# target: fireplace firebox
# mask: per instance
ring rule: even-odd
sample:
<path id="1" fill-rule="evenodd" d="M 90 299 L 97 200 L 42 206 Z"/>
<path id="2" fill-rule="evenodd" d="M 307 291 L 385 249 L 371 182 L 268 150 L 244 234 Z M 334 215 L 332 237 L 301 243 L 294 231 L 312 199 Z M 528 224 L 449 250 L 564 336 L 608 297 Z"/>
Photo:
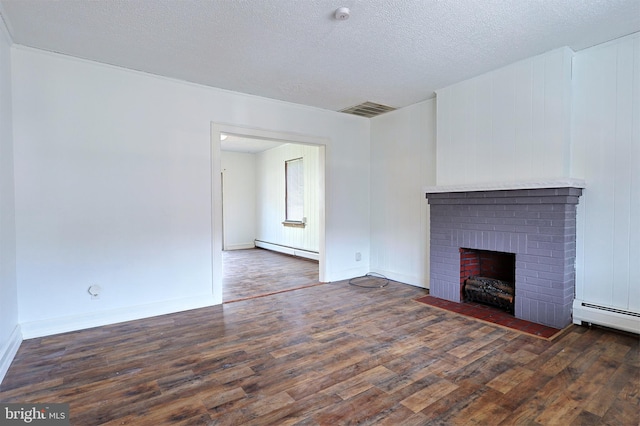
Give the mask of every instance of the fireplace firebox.
<path id="1" fill-rule="evenodd" d="M 514 310 L 515 288 L 515 254 L 485 250 L 480 250 L 465 248 L 460 248 L 460 277 L 461 299 L 468 302 L 477 302 L 497 307 L 513 314 Z"/>

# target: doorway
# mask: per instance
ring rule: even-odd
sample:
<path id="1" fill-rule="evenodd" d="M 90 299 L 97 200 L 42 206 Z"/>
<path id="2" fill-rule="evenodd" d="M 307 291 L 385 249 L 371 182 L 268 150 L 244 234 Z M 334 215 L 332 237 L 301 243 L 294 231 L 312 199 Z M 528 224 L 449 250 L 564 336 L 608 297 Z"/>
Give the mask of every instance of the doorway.
<path id="1" fill-rule="evenodd" d="M 224 259 L 224 249 L 243 249 L 241 240 L 239 245 L 234 245 L 234 239 L 237 235 L 232 238 L 226 234 L 228 228 L 225 224 L 229 218 L 229 213 L 226 209 L 223 182 L 227 183 L 222 165 L 223 147 L 228 150 L 228 144 L 221 140 L 221 136 L 225 135 L 227 139 L 244 140 L 244 148 L 238 148 L 237 151 L 248 150 L 268 150 L 280 146 L 297 146 L 308 149 L 313 148 L 317 151 L 318 176 L 317 193 L 317 205 L 312 213 L 314 217 L 314 224 L 317 230 L 317 269 L 319 281 L 323 282 L 326 275 L 325 252 L 325 163 L 327 139 L 323 138 L 259 129 L 248 128 L 224 124 L 212 123 L 211 132 L 212 167 L 212 259 L 213 293 L 215 303 L 223 303 L 224 299 L 223 275 Z M 275 249 L 287 253 L 287 249 L 281 250 L 276 246 Z M 237 231 L 243 226 L 234 226 Z M 309 260 L 301 259 L 304 263 Z M 253 148 L 246 147 L 253 144 Z"/>

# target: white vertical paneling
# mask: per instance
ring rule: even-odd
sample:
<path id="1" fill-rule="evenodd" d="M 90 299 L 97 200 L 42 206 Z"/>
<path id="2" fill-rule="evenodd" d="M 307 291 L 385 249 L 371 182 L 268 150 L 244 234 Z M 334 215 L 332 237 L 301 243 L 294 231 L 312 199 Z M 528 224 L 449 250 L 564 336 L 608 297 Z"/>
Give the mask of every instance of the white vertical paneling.
<path id="1" fill-rule="evenodd" d="M 514 74 L 515 80 L 522 86 L 520 90 L 515 93 L 514 101 L 515 105 L 521 105 L 514 112 L 514 156 L 521 159 L 519 165 L 521 169 L 520 173 L 527 176 L 533 176 L 534 174 L 532 167 L 533 162 L 532 157 L 534 151 L 533 124 L 533 98 L 534 88 L 533 77 L 534 75 L 533 68 L 529 62 L 520 62 L 514 65 Z M 514 169 L 513 174 L 514 179 L 519 175 Z"/>
<path id="2" fill-rule="evenodd" d="M 538 164 L 545 167 L 545 176 L 568 176 L 570 172 L 569 166 L 570 162 L 570 121 L 571 89 L 571 53 L 567 48 L 553 51 L 543 56 L 545 77 L 544 82 L 544 124 L 545 136 L 539 141 L 541 150 L 537 152 L 543 154 L 544 159 Z"/>
<path id="3" fill-rule="evenodd" d="M 537 168 L 541 174 L 545 171 L 543 165 L 545 158 L 550 155 L 543 148 L 547 137 L 546 132 L 545 86 L 546 84 L 545 79 L 546 75 L 544 58 L 540 57 L 536 57 L 527 62 L 532 70 L 531 90 L 532 92 L 531 117 L 532 127 L 532 139 L 530 142 L 530 158 L 521 162 L 528 165 L 528 169 L 535 177 Z"/>
<path id="4" fill-rule="evenodd" d="M 317 252 L 319 251 L 319 216 L 320 212 L 319 197 L 319 147 L 311 145 L 293 144 L 286 144 L 257 154 L 257 172 L 256 176 L 258 225 L 257 230 L 257 239 L 274 244 Z M 285 161 L 303 157 L 304 177 L 304 214 L 307 219 L 306 227 L 302 228 L 292 227 L 285 227 L 282 223 L 285 219 Z"/>
<path id="5" fill-rule="evenodd" d="M 629 306 L 628 292 L 630 281 L 630 262 L 629 253 L 630 243 L 631 203 L 631 173 L 632 167 L 640 167 L 640 161 L 631 164 L 632 129 L 633 123 L 633 87 L 634 73 L 640 73 L 638 69 L 634 70 L 633 43 L 627 43 L 618 44 L 616 62 L 616 86 L 615 129 L 616 147 L 614 151 L 615 177 L 613 192 L 614 202 L 613 209 L 614 213 L 613 218 L 614 227 L 613 242 L 613 278 L 612 305 L 617 306 Z M 640 214 L 639 210 L 635 212 L 636 218 Z M 640 113 L 637 109 L 635 113 Z"/>
<path id="6" fill-rule="evenodd" d="M 491 156 L 490 170 L 492 174 L 491 181 L 513 181 L 515 176 L 515 163 L 514 159 L 516 106 L 515 101 L 517 91 L 515 77 L 517 76 L 516 67 L 509 67 L 500 69 L 492 73 L 492 94 L 490 98 L 491 106 L 492 132 L 489 138 L 484 140 L 490 144 L 488 152 Z"/>
<path id="7" fill-rule="evenodd" d="M 452 89 L 449 87 L 438 92 L 436 107 L 436 114 L 437 118 L 436 135 L 437 141 L 441 141 L 436 145 L 436 160 L 437 164 L 444 163 L 446 159 L 452 158 L 454 156 L 452 152 L 454 145 L 451 141 L 452 141 L 451 133 L 454 127 L 450 121 L 453 115 L 451 111 L 452 103 L 452 97 L 451 93 Z M 454 172 L 449 174 L 455 176 Z M 439 172 L 436 173 L 439 177 Z"/>
<path id="8" fill-rule="evenodd" d="M 583 148 L 592 151 L 587 153 L 587 170 L 588 188 L 584 198 L 586 218 L 588 232 L 585 236 L 585 276 L 590 284 L 584 287 L 584 294 L 579 299 L 596 301 L 600 304 L 612 305 L 613 245 L 613 192 L 615 164 L 614 159 L 614 146 L 610 145 L 614 141 L 615 129 L 612 118 L 615 114 L 615 91 L 605 86 L 615 79 L 616 50 L 603 50 L 595 54 L 589 68 L 581 71 L 579 58 L 576 58 L 576 92 L 591 92 L 594 97 L 587 103 L 574 105 L 578 116 L 582 105 L 590 105 L 597 113 L 590 123 L 585 123 L 588 127 L 586 134 L 576 135 L 575 145 L 583 144 Z M 587 73 L 587 85 L 580 81 L 580 71 Z"/>
<path id="9" fill-rule="evenodd" d="M 636 266 L 640 255 L 640 167 L 637 166 L 640 162 L 640 79 L 638 76 L 640 72 L 640 36 L 636 35 L 633 41 L 633 68 L 635 75 L 633 79 L 632 91 L 633 95 L 632 118 L 632 139 L 630 157 L 631 170 L 630 189 L 630 210 L 632 213 L 629 229 L 631 234 L 629 249 L 629 256 L 631 267 Z M 630 283 L 628 291 L 629 309 L 635 312 L 640 312 L 640 285 L 637 279 L 633 282 L 630 277 Z"/>
<path id="10" fill-rule="evenodd" d="M 640 282 L 632 276 L 631 269 L 640 259 L 640 214 L 640 176 L 638 172 L 640 165 L 640 100 L 639 80 L 640 35 L 636 34 L 579 52 L 574 59 L 573 73 L 574 85 L 572 140 L 572 176 L 586 179 L 587 185 L 578 213 L 577 298 L 592 303 L 640 312 Z"/>
<path id="11" fill-rule="evenodd" d="M 492 104 L 489 103 L 493 87 L 492 77 L 489 73 L 467 83 L 474 87 L 473 95 L 475 99 L 472 103 L 475 113 L 472 117 L 474 121 L 469 123 L 469 127 L 473 135 L 472 143 L 468 144 L 458 144 L 457 141 L 451 141 L 455 144 L 460 145 L 461 154 L 466 157 L 468 163 L 472 163 L 469 167 L 473 174 L 467 175 L 464 180 L 459 180 L 459 184 L 481 180 L 483 173 L 486 173 L 486 169 L 493 167 L 493 158 L 491 154 L 492 150 L 491 142 L 493 129 L 492 112 Z M 440 163 L 438 163 L 438 170 L 440 170 Z M 460 100 L 464 103 L 464 97 Z"/>
<path id="12" fill-rule="evenodd" d="M 487 182 L 500 182 L 538 178 L 567 177 L 569 173 L 570 147 L 571 49 L 562 48 L 491 72 L 437 91 L 438 113 L 437 119 L 438 153 L 437 184 L 442 185 Z"/>
<path id="13" fill-rule="evenodd" d="M 464 155 L 465 146 L 473 149 L 472 131 L 469 127 L 461 126 L 452 126 L 450 141 L 466 141 L 467 145 L 457 144 L 450 144 L 451 154 L 455 157 L 460 159 L 459 163 L 455 165 L 455 173 L 458 179 L 464 178 L 466 176 L 475 172 L 475 165 L 472 157 Z M 461 86 L 452 88 L 452 105 L 460 105 L 471 87 Z M 464 108 L 460 106 L 459 111 L 461 119 L 467 121 L 472 120 L 473 114 L 473 107 Z"/>

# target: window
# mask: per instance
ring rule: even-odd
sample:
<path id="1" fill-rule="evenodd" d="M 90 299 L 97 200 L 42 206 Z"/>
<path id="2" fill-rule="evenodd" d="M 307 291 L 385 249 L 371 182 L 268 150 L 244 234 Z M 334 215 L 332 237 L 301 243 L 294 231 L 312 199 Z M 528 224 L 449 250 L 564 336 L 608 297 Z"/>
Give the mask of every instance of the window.
<path id="1" fill-rule="evenodd" d="M 285 161 L 285 205 L 285 225 L 291 224 L 300 226 L 304 226 L 304 185 L 303 162 L 302 158 Z"/>

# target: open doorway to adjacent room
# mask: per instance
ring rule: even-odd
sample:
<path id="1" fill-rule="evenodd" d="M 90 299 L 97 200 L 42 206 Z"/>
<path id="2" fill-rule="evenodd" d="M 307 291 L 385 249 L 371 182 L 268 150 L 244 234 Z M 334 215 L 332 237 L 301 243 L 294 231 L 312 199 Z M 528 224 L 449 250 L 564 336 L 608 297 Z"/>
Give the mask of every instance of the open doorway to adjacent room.
<path id="1" fill-rule="evenodd" d="M 219 295 L 221 303 L 247 299 L 319 284 L 324 276 L 324 189 L 325 147 L 322 139 L 214 124 L 212 128 L 213 189 L 213 252 L 214 296 Z"/>

